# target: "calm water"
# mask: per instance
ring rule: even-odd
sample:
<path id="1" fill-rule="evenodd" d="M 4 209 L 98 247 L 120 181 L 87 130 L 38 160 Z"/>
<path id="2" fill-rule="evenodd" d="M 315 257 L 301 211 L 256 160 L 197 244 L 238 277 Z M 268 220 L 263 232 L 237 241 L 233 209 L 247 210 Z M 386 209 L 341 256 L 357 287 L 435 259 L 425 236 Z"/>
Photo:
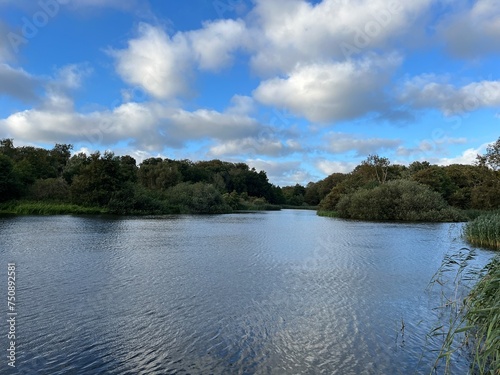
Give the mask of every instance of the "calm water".
<path id="1" fill-rule="evenodd" d="M 425 290 L 444 256 L 465 246 L 459 237 L 460 226 L 449 224 L 393 224 L 353 222 L 317 217 L 313 211 L 286 211 L 213 216 L 186 216 L 149 218 L 47 217 L 20 217 L 0 218 L 0 290 L 2 308 L 0 348 L 6 353 L 7 262 L 17 262 L 17 369 L 10 372 L 5 355 L 0 356 L 0 373 L 39 374 L 253 374 L 427 374 L 436 355 L 425 350 L 433 345 L 425 335 L 438 323 L 440 290 Z M 479 251 L 475 263 L 480 268 L 492 257 L 491 252 Z M 455 374 L 467 374 L 465 359 L 456 358 Z"/>

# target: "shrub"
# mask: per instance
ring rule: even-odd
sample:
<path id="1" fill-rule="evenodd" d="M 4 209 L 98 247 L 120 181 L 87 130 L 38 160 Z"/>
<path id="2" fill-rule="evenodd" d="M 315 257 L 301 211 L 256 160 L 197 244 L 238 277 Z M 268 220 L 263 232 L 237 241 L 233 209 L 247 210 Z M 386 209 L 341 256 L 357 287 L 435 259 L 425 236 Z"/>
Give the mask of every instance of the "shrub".
<path id="1" fill-rule="evenodd" d="M 166 199 L 168 204 L 175 212 L 182 213 L 195 213 L 210 214 L 230 212 L 231 208 L 224 201 L 221 194 L 213 185 L 200 182 L 194 184 L 188 183 L 181 183 L 168 189 L 166 193 Z"/>
<path id="2" fill-rule="evenodd" d="M 389 221 L 393 220 L 402 221 L 462 221 L 465 219 L 459 211 L 448 206 L 446 202 L 440 194 L 431 190 L 428 186 L 423 185 L 414 181 L 404 180 L 396 180 L 385 183 L 372 189 L 359 189 L 353 193 L 343 196 L 337 205 L 336 210 L 340 217 L 364 220 Z"/>
<path id="3" fill-rule="evenodd" d="M 34 200 L 43 201 L 65 201 L 69 199 L 69 186 L 65 180 L 61 178 L 51 178 L 47 179 L 37 179 L 31 189 L 30 195 Z"/>

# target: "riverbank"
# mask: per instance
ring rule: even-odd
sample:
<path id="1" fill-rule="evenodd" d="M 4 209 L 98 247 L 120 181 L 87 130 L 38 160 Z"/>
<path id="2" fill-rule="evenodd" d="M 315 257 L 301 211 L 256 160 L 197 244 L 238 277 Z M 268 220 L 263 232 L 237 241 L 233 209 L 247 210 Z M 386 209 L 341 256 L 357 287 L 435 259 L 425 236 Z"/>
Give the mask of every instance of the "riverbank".
<path id="1" fill-rule="evenodd" d="M 134 210 L 127 212 L 116 212 L 107 208 L 99 207 L 89 207 L 73 204 L 61 202 L 47 202 L 25 201 L 12 201 L 0 204 L 0 214 L 5 215 L 67 215 L 71 214 L 78 215 L 97 215 L 106 214 L 125 215 L 130 216 L 153 215 L 192 214 L 197 214 L 197 212 L 185 211 L 181 210 L 177 207 L 164 207 L 160 210 L 156 209 L 151 211 L 145 210 Z M 219 214 L 243 212 L 274 211 L 278 211 L 284 208 L 292 208 L 290 207 L 283 207 L 279 205 L 266 204 L 255 204 L 251 202 L 245 202 L 236 209 L 229 209 Z M 292 207 L 296 209 L 305 209 L 302 207 Z"/>
<path id="2" fill-rule="evenodd" d="M 86 207 L 73 204 L 63 203 L 34 202 L 26 201 L 12 201 L 6 203 L 0 204 L 0 214 L 9 215 L 60 215 L 73 214 L 77 215 L 84 214 L 106 214 L 110 212 L 104 208 L 94 207 Z"/>

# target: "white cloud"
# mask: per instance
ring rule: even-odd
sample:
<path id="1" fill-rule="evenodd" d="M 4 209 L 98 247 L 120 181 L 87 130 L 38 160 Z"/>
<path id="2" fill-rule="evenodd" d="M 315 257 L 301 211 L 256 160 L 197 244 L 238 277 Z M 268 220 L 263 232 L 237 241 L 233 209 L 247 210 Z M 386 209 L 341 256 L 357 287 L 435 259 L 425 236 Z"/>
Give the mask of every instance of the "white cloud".
<path id="1" fill-rule="evenodd" d="M 201 69 L 216 71 L 224 67 L 228 66 L 232 63 L 234 51 L 242 45 L 246 35 L 245 23 L 241 20 L 218 20 L 220 21 L 207 22 L 203 24 L 203 28 L 198 30 L 192 31 L 186 34 L 191 44 L 193 56 Z"/>
<path id="2" fill-rule="evenodd" d="M 250 166 L 259 171 L 265 171 L 270 181 L 275 184 L 281 186 L 285 186 L 294 185 L 298 183 L 303 185 L 312 180 L 316 180 L 315 176 L 313 176 L 302 167 L 302 163 L 299 161 L 278 161 L 258 159 L 250 159 L 245 162 Z"/>
<path id="3" fill-rule="evenodd" d="M 321 171 L 325 175 L 330 175 L 334 173 L 348 173 L 352 171 L 358 164 L 354 162 L 338 161 L 334 161 L 328 160 L 323 159 L 316 162 L 316 168 Z"/>
<path id="4" fill-rule="evenodd" d="M 494 108 L 500 106 L 500 81 L 487 81 L 473 82 L 467 85 L 460 87 L 448 83 L 447 77 L 441 77 L 433 75 L 421 75 L 406 81 L 403 86 L 399 99 L 403 102 L 410 105 L 414 108 L 420 109 L 433 108 L 440 109 L 444 114 L 448 116 L 476 110 L 483 108 Z"/>
<path id="5" fill-rule="evenodd" d="M 401 144 L 401 140 L 378 138 L 366 138 L 349 134 L 341 133 L 335 133 L 331 132 L 325 137 L 326 143 L 325 149 L 330 153 L 337 154 L 345 153 L 351 151 L 355 151 L 357 156 L 366 156 L 370 154 L 374 154 L 380 152 L 381 150 L 394 149 Z"/>
<path id="6" fill-rule="evenodd" d="M 84 78 L 86 78 L 92 73 L 92 69 L 86 64 L 69 64 L 59 69 L 56 74 L 55 83 L 66 89 L 77 89 L 81 87 Z"/>
<path id="7" fill-rule="evenodd" d="M 240 95 L 235 95 L 231 100 L 231 105 L 226 111 L 227 113 L 241 115 L 246 115 L 250 114 L 254 112 L 256 108 L 254 99 L 252 97 Z"/>
<path id="8" fill-rule="evenodd" d="M 162 29 L 146 24 L 140 24 L 138 37 L 129 41 L 127 49 L 109 51 L 116 60 L 116 70 L 125 82 L 139 86 L 155 98 L 166 99 L 190 93 L 189 84 L 191 73 L 191 52 L 186 38 L 181 32 L 170 38 Z"/>
<path id="9" fill-rule="evenodd" d="M 217 157 L 231 155 L 251 154 L 252 155 L 281 156 L 292 154 L 292 153 L 302 151 L 302 149 L 298 142 L 291 140 L 282 141 L 277 139 L 251 138 L 238 139 L 228 141 L 216 145 L 210 148 L 209 155 Z"/>
<path id="10" fill-rule="evenodd" d="M 223 113 L 212 110 L 202 109 L 191 112 L 181 109 L 177 109 L 168 115 L 169 129 L 169 138 L 177 141 L 184 142 L 188 139 L 205 139 L 230 140 L 248 137 L 254 137 L 258 135 L 262 125 L 256 120 L 250 117 L 234 114 Z"/>
<path id="11" fill-rule="evenodd" d="M 346 120 L 361 117 L 373 111 L 383 111 L 386 105 L 383 89 L 389 78 L 391 72 L 402 60 L 394 54 L 386 58 L 374 57 L 357 62 L 347 61 L 340 63 L 332 63 L 305 65 L 296 68 L 285 78 L 275 78 L 262 82 L 254 92 L 254 97 L 260 102 L 267 105 L 286 108 L 296 115 L 306 117 L 309 121 L 324 122 Z"/>
<path id="12" fill-rule="evenodd" d="M 79 143 L 83 143 L 91 145 L 95 148 L 100 145 L 111 145 L 124 140 L 128 140 L 132 138 L 145 149 L 162 148 L 162 136 L 156 131 L 157 120 L 152 109 L 139 104 L 127 103 L 111 111 L 95 112 L 88 114 L 73 113 L 72 108 L 65 108 L 61 106 L 56 108 L 34 109 L 16 113 L 3 120 L 0 120 L 0 126 L 9 136 L 21 141 Z"/>
<path id="13" fill-rule="evenodd" d="M 463 164 L 475 164 L 477 155 L 483 154 L 489 144 L 484 144 L 477 148 L 471 148 L 467 149 L 457 156 L 452 158 L 440 158 L 434 161 L 436 164 L 441 165 Z"/>
<path id="14" fill-rule="evenodd" d="M 137 85 L 154 97 L 160 99 L 167 99 L 190 94 L 192 81 L 195 67 L 205 70 L 217 71 L 231 64 L 235 50 L 240 46 L 245 35 L 245 26 L 242 20 L 221 20 L 205 23 L 201 29 L 187 32 L 178 32 L 171 37 L 161 28 L 144 23 L 139 26 L 138 34 L 136 38 L 129 40 L 127 49 L 111 50 L 110 54 L 115 58 L 117 71 L 124 81 L 132 85 Z"/>
<path id="15" fill-rule="evenodd" d="M 287 73 L 301 64 L 317 63 L 332 60 L 344 60 L 362 52 L 371 51 L 387 46 L 392 39 L 405 39 L 410 32 L 414 39 L 413 23 L 429 6 L 431 0 L 418 0 L 410 2 L 375 0 L 342 1 L 336 0 L 326 0 L 314 5 L 304 0 L 257 0 L 252 16 L 253 48 L 255 53 L 252 57 L 252 65 L 257 72 L 264 75 Z"/>
<path id="16" fill-rule="evenodd" d="M 67 96 L 53 94 L 40 108 L 15 113 L 0 121 L 0 127 L 3 131 L 2 136 L 8 136 L 24 142 L 47 142 L 88 143 L 94 148 L 102 146 L 112 146 L 120 142 L 128 142 L 137 148 L 149 151 L 162 150 L 166 147 L 180 148 L 191 141 L 206 139 L 215 147 L 223 142 L 235 143 L 248 138 L 258 138 L 263 126 L 256 120 L 246 115 L 202 109 L 191 112 L 157 103 L 125 103 L 111 110 L 97 111 L 86 114 L 74 112 L 73 103 Z"/>
<path id="17" fill-rule="evenodd" d="M 36 101 L 38 97 L 36 90 L 40 87 L 41 81 L 39 78 L 33 76 L 20 68 L 14 68 L 7 64 L 0 62 L 0 95 L 6 95 L 28 102 Z"/>
<path id="18" fill-rule="evenodd" d="M 463 58 L 471 58 L 490 53 L 496 53 L 500 52 L 500 45 L 498 42 L 498 35 L 500 35 L 500 7 L 497 0 L 477 0 L 471 6 L 461 10 L 442 21 L 438 28 L 439 34 L 446 44 L 446 48 L 454 55 Z"/>

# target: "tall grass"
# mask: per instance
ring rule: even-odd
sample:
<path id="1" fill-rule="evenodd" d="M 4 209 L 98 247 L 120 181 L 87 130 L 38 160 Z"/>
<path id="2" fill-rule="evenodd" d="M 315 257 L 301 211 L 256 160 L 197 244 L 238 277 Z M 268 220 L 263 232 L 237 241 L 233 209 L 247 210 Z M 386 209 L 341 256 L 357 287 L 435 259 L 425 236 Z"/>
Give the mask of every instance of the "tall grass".
<path id="1" fill-rule="evenodd" d="M 450 320 L 432 331 L 430 336 L 442 336 L 443 342 L 433 369 L 444 360 L 445 366 L 445 374 L 452 374 L 451 365 L 457 352 L 466 351 L 470 360 L 470 374 L 489 375 L 500 375 L 500 256 L 496 257 L 481 273 L 467 271 L 468 262 L 475 257 L 473 249 L 469 252 L 462 249 L 459 253 L 447 256 L 432 283 L 442 285 L 440 277 L 445 272 L 458 268 L 455 280 L 457 286 L 465 281 L 471 281 L 479 279 L 465 297 L 455 293 L 443 303 L 449 313 Z M 478 217 L 464 226 L 464 234 L 468 242 L 477 246 L 500 250 L 500 213 L 490 213 Z"/>
<path id="2" fill-rule="evenodd" d="M 475 287 L 469 295 L 467 303 L 468 306 L 466 316 L 468 327 L 473 327 L 468 330 L 468 337 L 473 349 L 473 372 L 481 374 L 491 374 L 500 375 L 500 258 L 497 257 L 488 267 L 488 272 Z"/>
<path id="3" fill-rule="evenodd" d="M 335 211 L 330 211 L 318 210 L 317 213 L 318 216 L 325 217 L 338 218 L 341 216 Z"/>
<path id="4" fill-rule="evenodd" d="M 494 214 L 490 214 L 482 215 L 467 224 L 464 229 L 464 233 L 467 241 L 473 245 L 481 247 L 486 247 L 492 249 L 500 250 L 500 213 L 496 213 Z"/>
<path id="5" fill-rule="evenodd" d="M 27 215 L 49 215 L 72 214 L 99 214 L 106 213 L 105 209 L 93 207 L 84 207 L 72 204 L 63 203 L 31 202 L 22 201 L 20 202 L 10 202 L 0 206 L 0 213 L 4 214 Z"/>

